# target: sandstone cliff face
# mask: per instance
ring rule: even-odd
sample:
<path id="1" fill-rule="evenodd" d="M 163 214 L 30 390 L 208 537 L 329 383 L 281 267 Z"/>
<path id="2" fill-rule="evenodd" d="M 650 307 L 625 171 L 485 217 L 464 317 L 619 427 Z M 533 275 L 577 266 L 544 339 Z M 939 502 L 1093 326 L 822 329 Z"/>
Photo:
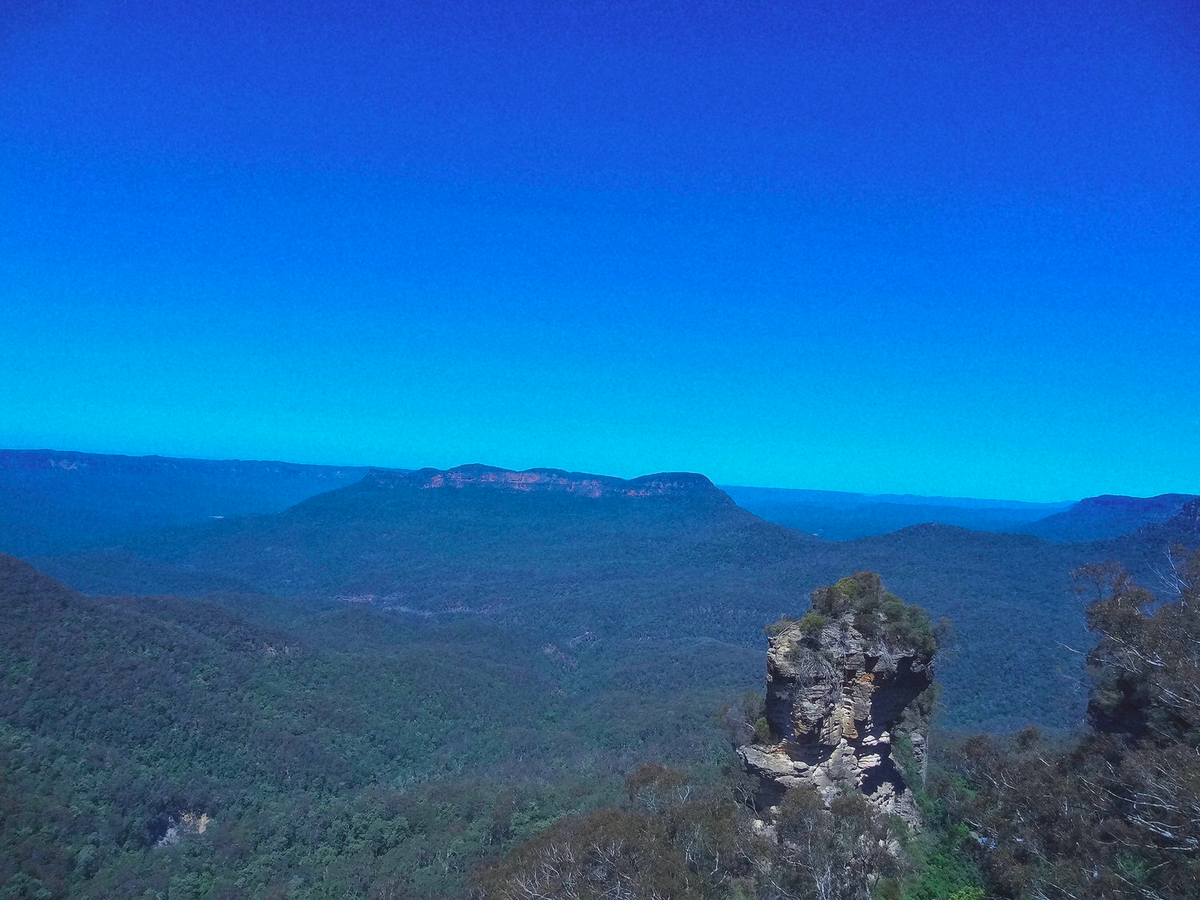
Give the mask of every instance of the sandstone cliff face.
<path id="1" fill-rule="evenodd" d="M 488 488 L 528 493 L 537 492 L 574 494 L 595 499 L 605 497 L 648 498 L 653 497 L 700 497 L 732 505 L 732 501 L 705 476 L 693 473 L 660 473 L 627 480 L 613 477 L 568 472 L 555 469 L 532 469 L 518 472 L 484 465 L 472 464 L 445 470 L 425 469 L 404 473 L 374 470 L 365 477 L 364 484 L 393 488 L 416 488 L 422 490 Z"/>
<path id="2" fill-rule="evenodd" d="M 789 788 L 805 784 L 817 788 L 828 801 L 847 788 L 857 788 L 881 810 L 896 813 L 915 824 L 919 818 L 906 778 L 924 777 L 927 722 L 932 697 L 934 642 L 927 614 L 885 592 L 873 573 L 860 574 L 814 593 L 814 610 L 804 620 L 779 623 L 771 638 L 767 657 L 766 734 L 759 724 L 759 741 L 740 747 L 738 752 L 750 772 L 761 778 L 762 798 L 770 806 Z"/>

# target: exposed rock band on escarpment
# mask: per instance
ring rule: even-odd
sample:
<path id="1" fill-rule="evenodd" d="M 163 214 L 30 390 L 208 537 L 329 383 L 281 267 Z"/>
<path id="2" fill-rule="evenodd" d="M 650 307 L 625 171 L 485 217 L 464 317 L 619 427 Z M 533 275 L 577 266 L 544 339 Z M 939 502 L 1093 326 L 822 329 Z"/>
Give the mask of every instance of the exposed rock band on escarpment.
<path id="1" fill-rule="evenodd" d="M 675 472 L 647 475 L 628 480 L 619 478 L 544 468 L 516 471 L 478 464 L 471 464 L 444 470 L 425 468 L 413 472 L 371 471 L 363 481 L 367 485 L 395 488 L 415 488 L 423 490 L 475 488 L 491 488 L 522 492 L 547 492 L 572 494 L 593 498 L 616 496 L 634 498 L 684 496 L 701 496 L 707 499 L 718 499 L 732 506 L 732 501 L 705 476 L 694 473 Z"/>

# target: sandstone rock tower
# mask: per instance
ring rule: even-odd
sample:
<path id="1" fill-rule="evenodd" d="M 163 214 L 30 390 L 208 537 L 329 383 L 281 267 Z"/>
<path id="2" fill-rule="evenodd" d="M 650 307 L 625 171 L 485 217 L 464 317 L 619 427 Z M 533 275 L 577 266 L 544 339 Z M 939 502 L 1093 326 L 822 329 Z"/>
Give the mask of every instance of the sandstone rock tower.
<path id="1" fill-rule="evenodd" d="M 772 806 L 789 787 L 807 784 L 816 787 L 828 801 L 840 791 L 855 787 L 882 811 L 895 812 L 914 824 L 920 819 L 908 784 L 924 777 L 926 738 L 933 697 L 933 660 L 938 646 L 926 610 L 907 604 L 884 589 L 878 574 L 861 572 L 813 593 L 813 608 L 802 620 L 783 620 L 768 629 L 767 684 L 764 715 L 756 727 L 756 739 L 737 750 L 749 771 L 760 778 L 762 800 Z"/>

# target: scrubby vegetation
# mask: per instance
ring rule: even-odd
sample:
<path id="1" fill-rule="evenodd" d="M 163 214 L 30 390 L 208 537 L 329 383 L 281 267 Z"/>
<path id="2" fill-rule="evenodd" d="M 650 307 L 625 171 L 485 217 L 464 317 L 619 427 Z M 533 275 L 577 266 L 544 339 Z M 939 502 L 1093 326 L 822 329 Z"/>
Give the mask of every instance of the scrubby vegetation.
<path id="1" fill-rule="evenodd" d="M 682 772 L 647 765 L 628 776 L 623 803 L 582 817 L 566 820 L 524 844 L 499 863 L 482 871 L 475 880 L 475 895 L 482 900 L 525 900 L 536 897 L 600 900 L 607 898 L 670 898 L 674 900 L 711 900 L 808 897 L 870 900 L 875 890 L 899 891 L 906 858 L 887 849 L 905 836 L 903 824 L 877 815 L 859 794 L 848 794 L 827 807 L 814 789 L 797 789 L 788 793 L 778 812 L 775 831 L 763 831 L 747 802 L 754 791 L 741 776 L 729 771 L 724 778 L 704 786 L 690 781 Z"/>
<path id="2" fill-rule="evenodd" d="M 810 623 L 806 630 L 819 630 L 827 619 L 849 617 L 858 631 L 868 638 L 877 638 L 889 644 L 912 649 L 925 656 L 932 656 L 937 650 L 938 642 L 928 611 L 917 605 L 907 603 L 883 587 L 881 577 L 874 572 L 860 571 L 829 586 L 816 589 L 812 596 L 812 611 L 800 622 L 803 630 L 806 621 Z"/>
<path id="3" fill-rule="evenodd" d="M 963 823 L 958 847 L 973 859 L 985 875 L 990 897 L 1180 898 L 1193 896 L 1200 879 L 1200 552 L 1175 551 L 1169 571 L 1172 600 L 1163 604 L 1116 565 L 1089 566 L 1077 573 L 1092 598 L 1087 619 L 1100 639 L 1087 658 L 1093 684 L 1089 714 L 1091 730 L 1067 744 L 1047 739 L 1033 727 L 1006 741 L 980 736 L 964 742 L 949 755 L 946 771 L 936 780 L 936 803 L 950 820 Z"/>
<path id="4" fill-rule="evenodd" d="M 814 634 L 820 632 L 828 623 L 830 620 L 815 610 L 811 610 L 799 621 L 799 628 L 803 634 Z"/>
<path id="5" fill-rule="evenodd" d="M 764 633 L 769 637 L 773 637 L 781 633 L 788 628 L 798 623 L 797 619 L 787 616 L 783 616 L 775 622 L 764 627 Z"/>

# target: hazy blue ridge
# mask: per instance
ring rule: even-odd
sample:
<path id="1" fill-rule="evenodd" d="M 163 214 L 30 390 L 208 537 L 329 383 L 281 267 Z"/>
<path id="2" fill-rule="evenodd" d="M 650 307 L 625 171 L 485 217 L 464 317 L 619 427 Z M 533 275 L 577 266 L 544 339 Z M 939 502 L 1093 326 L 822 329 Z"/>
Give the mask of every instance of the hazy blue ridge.
<path id="1" fill-rule="evenodd" d="M 352 483 L 362 478 L 369 468 L 308 465 L 269 461 L 179 459 L 155 456 L 137 457 L 50 450 L 0 450 L 0 551 L 23 555 L 41 554 L 101 544 L 127 532 L 154 527 L 201 522 L 212 518 L 278 512 L 312 495 Z"/>

